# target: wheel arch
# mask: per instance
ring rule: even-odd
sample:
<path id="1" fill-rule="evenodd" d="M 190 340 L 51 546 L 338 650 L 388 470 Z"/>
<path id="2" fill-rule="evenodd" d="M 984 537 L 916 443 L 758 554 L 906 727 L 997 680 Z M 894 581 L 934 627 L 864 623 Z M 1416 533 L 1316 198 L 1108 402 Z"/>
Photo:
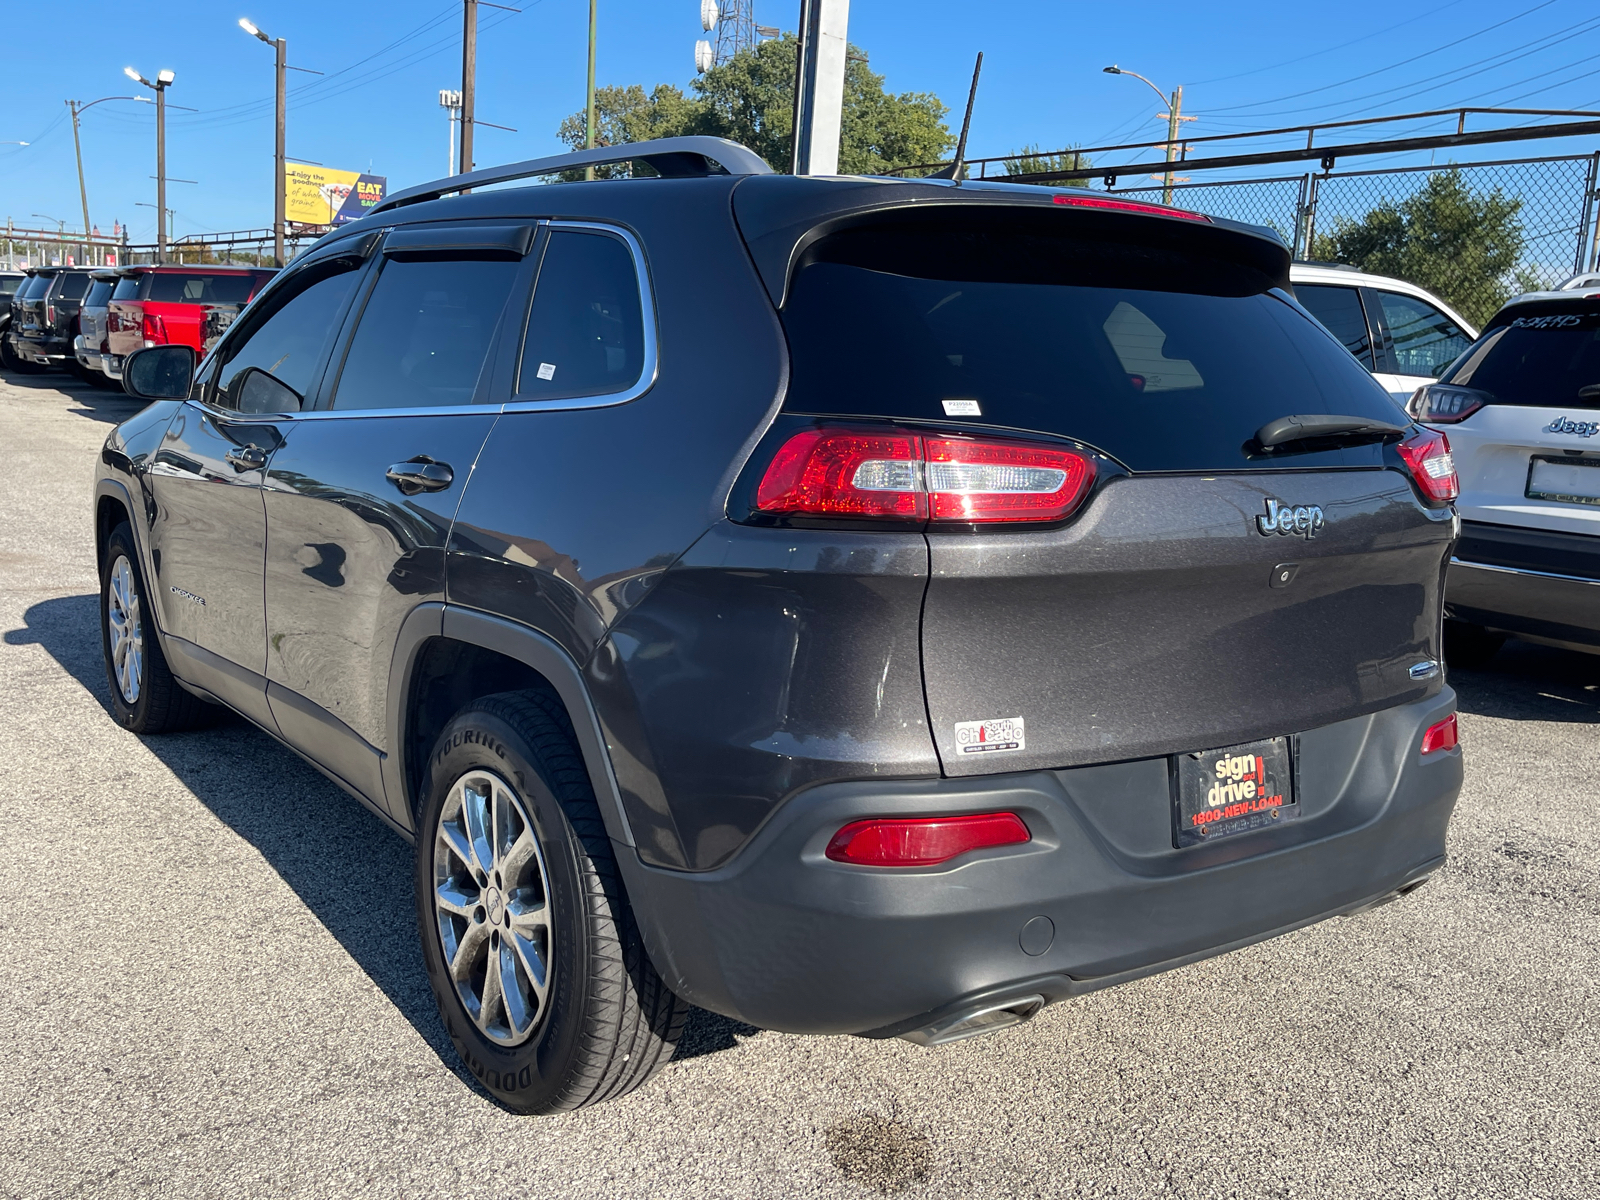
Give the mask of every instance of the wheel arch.
<path id="1" fill-rule="evenodd" d="M 384 761 L 385 786 L 395 818 L 405 817 L 413 831 L 426 776 L 428 754 L 440 731 L 459 708 L 483 696 L 511 690 L 545 690 L 556 696 L 568 715 L 611 841 L 630 847 L 635 843 L 624 811 L 600 723 L 577 662 L 555 642 L 529 627 L 478 611 L 435 602 L 420 605 L 407 617 L 399 632 L 390 671 L 388 717 L 390 753 Z"/>

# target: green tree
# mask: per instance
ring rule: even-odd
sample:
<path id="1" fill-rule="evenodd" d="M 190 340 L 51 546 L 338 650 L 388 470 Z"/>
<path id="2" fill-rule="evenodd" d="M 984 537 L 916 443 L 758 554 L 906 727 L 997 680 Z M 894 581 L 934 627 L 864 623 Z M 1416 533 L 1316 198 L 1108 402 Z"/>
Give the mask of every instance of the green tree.
<path id="1" fill-rule="evenodd" d="M 1030 173 L 1060 172 L 1088 168 L 1093 166 L 1091 158 L 1074 148 L 1058 153 L 1042 153 L 1036 145 L 1026 145 L 1004 160 L 1004 167 L 1007 175 Z M 1090 181 L 1086 178 L 1052 181 L 1044 186 L 1088 186 Z M 1027 183 L 1036 182 L 1031 180 L 1018 180 Z"/>
<path id="2" fill-rule="evenodd" d="M 1525 244 L 1520 198 L 1506 197 L 1498 187 L 1486 192 L 1470 189 L 1459 170 L 1454 168 L 1431 174 L 1424 186 L 1403 202 L 1383 201 L 1358 222 L 1340 218 L 1329 234 L 1314 237 L 1312 258 L 1345 263 L 1373 273 L 1402 278 L 1437 294 L 1479 326 L 1518 288 L 1515 272 Z"/>
<path id="3" fill-rule="evenodd" d="M 647 94 L 642 86 L 597 88 L 597 141 L 608 146 L 652 138 L 698 134 L 724 137 L 749 147 L 777 170 L 787 170 L 791 152 L 796 54 L 796 39 L 787 34 L 764 42 L 695 79 L 690 96 L 671 84 L 660 84 Z M 933 93 L 887 93 L 882 76 L 872 72 L 863 57 L 853 47 L 846 72 L 840 155 L 841 173 L 874 174 L 895 168 L 939 161 L 955 142 L 943 120 L 949 109 Z M 580 110 L 562 121 L 557 135 L 575 150 L 586 144 L 586 114 Z"/>

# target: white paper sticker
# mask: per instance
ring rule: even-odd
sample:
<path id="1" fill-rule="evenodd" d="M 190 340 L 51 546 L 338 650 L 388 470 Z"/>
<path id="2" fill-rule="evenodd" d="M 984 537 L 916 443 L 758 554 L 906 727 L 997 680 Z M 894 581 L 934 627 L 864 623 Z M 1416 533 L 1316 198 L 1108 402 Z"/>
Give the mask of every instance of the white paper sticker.
<path id="1" fill-rule="evenodd" d="M 551 380 L 555 374 L 556 368 L 554 364 L 546 363 L 540 363 L 537 369 L 537 377 L 541 380 Z"/>
<path id="2" fill-rule="evenodd" d="M 1023 716 L 956 723 L 954 727 L 957 752 L 962 755 L 990 752 L 1017 751 L 1025 748 L 1025 726 Z"/>
<path id="3" fill-rule="evenodd" d="M 981 410 L 979 402 L 974 399 L 944 399 L 942 403 L 945 415 L 952 416 L 981 416 Z"/>

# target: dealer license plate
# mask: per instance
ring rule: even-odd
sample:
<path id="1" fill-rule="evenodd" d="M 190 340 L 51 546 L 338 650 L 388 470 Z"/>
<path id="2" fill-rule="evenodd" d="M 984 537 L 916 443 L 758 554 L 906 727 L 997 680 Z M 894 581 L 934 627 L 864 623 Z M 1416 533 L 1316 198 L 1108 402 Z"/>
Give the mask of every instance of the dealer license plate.
<path id="1" fill-rule="evenodd" d="M 1185 847 L 1265 828 L 1299 816 L 1289 738 L 1279 737 L 1225 748 L 1176 756 L 1175 845 Z"/>
<path id="2" fill-rule="evenodd" d="M 1525 492 L 1526 498 L 1595 505 L 1600 505 L 1600 459 L 1552 458 L 1535 457 L 1531 459 L 1528 483 Z"/>

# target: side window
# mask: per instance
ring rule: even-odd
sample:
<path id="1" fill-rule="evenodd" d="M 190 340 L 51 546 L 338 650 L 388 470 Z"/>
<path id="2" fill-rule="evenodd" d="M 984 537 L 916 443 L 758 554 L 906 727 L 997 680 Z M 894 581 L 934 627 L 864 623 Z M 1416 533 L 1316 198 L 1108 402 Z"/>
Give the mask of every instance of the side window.
<path id="1" fill-rule="evenodd" d="M 514 260 L 387 260 L 366 304 L 342 368 L 332 405 L 335 410 L 460 406 L 473 403 L 500 317 L 522 263 Z"/>
<path id="2" fill-rule="evenodd" d="M 88 274 L 74 273 L 67 273 L 62 276 L 57 295 L 57 299 L 68 300 L 81 300 L 89 288 L 90 280 Z"/>
<path id="3" fill-rule="evenodd" d="M 1331 285 L 1297 284 L 1294 288 L 1297 299 L 1323 325 L 1370 371 L 1374 369 L 1371 340 L 1359 293 L 1355 288 Z"/>
<path id="4" fill-rule="evenodd" d="M 536 400 L 604 395 L 624 391 L 640 379 L 644 366 L 644 324 L 637 270 L 626 242 L 605 233 L 560 229 L 552 233 L 539 271 L 519 371 L 517 398 Z"/>
<path id="5" fill-rule="evenodd" d="M 335 333 L 338 316 L 360 277 L 359 267 L 341 262 L 335 269 L 289 295 L 288 299 L 275 304 L 267 317 L 227 347 L 227 358 L 217 376 L 215 404 L 245 413 L 298 412 L 314 380 L 314 373 Z"/>
<path id="6" fill-rule="evenodd" d="M 1393 370 L 1399 374 L 1437 378 L 1445 368 L 1465 351 L 1471 342 L 1462 329 L 1430 303 L 1410 296 L 1387 292 L 1378 292 L 1392 343 Z"/>

